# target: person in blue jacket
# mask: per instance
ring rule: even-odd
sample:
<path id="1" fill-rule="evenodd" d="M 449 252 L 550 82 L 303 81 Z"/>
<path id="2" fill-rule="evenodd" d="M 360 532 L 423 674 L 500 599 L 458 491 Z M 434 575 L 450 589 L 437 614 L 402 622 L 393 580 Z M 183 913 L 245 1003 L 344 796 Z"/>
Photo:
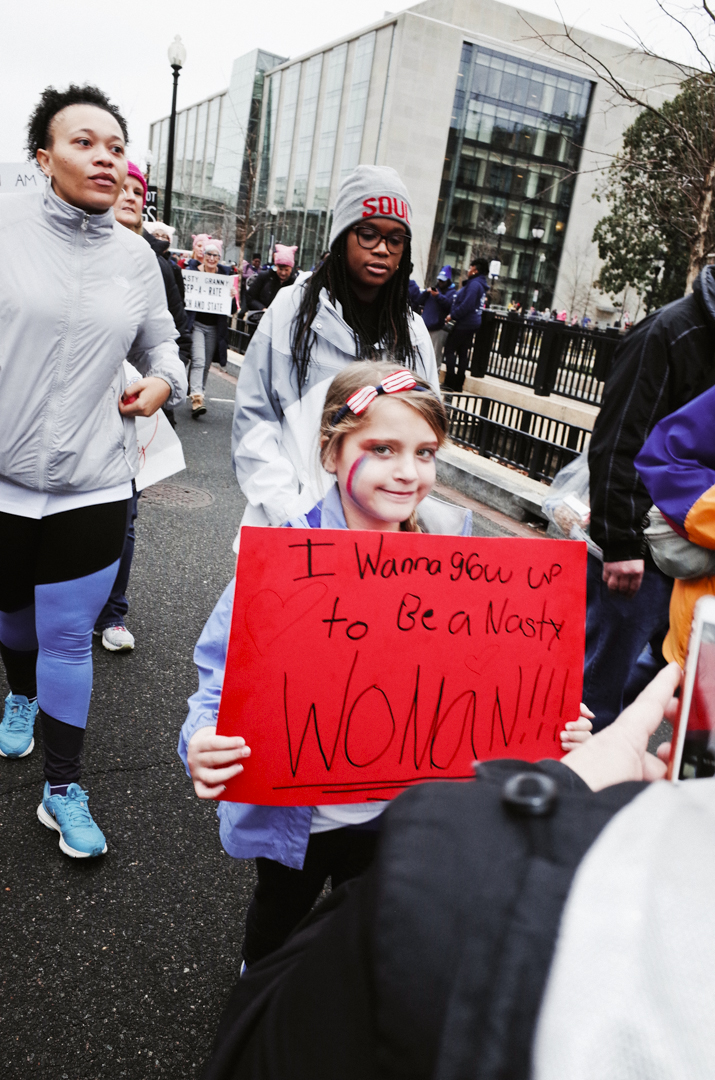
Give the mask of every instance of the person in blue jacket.
<path id="1" fill-rule="evenodd" d="M 460 392 L 463 387 L 468 360 L 469 347 L 475 332 L 481 325 L 482 313 L 490 287 L 487 276 L 489 263 L 483 259 L 474 259 L 470 264 L 467 283 L 456 293 L 452 302 L 451 310 L 446 322 L 453 325 L 445 349 L 446 375 L 442 389 Z"/>
<path id="2" fill-rule="evenodd" d="M 451 266 L 446 265 L 441 268 L 435 287 L 423 291 L 420 295 L 420 302 L 422 306 L 422 316 L 431 338 L 433 344 L 438 371 L 441 366 L 447 335 L 445 327 L 445 319 L 450 313 L 452 302 L 456 295 L 456 287 L 453 282 Z"/>

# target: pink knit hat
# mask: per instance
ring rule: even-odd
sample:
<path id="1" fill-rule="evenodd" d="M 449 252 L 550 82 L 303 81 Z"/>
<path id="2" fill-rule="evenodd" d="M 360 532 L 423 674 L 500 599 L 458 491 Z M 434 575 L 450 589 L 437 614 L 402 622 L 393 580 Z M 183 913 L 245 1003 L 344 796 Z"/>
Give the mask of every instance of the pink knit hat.
<path id="1" fill-rule="evenodd" d="M 197 234 L 192 236 L 193 245 L 195 249 L 196 241 L 201 241 L 204 245 L 212 238 L 207 234 Z"/>
<path id="2" fill-rule="evenodd" d="M 214 250 L 218 253 L 219 257 L 222 255 L 223 249 L 222 241 L 218 239 L 212 238 L 205 241 L 204 254 L 207 254 L 210 250 Z"/>
<path id="3" fill-rule="evenodd" d="M 295 253 L 297 250 L 297 246 L 288 246 L 280 244 L 275 245 L 274 265 L 283 265 L 291 267 L 295 266 Z"/>
<path id="4" fill-rule="evenodd" d="M 143 189 L 143 205 L 146 205 L 147 189 L 147 183 L 145 177 L 137 166 L 130 161 L 127 164 L 127 176 L 131 176 L 140 181 Z"/>

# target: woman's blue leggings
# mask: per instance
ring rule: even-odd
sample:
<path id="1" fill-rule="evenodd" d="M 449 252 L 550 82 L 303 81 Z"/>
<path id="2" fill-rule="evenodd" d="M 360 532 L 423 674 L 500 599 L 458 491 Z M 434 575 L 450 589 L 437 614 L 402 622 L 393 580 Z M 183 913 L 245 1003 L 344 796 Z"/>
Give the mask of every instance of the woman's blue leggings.
<path id="1" fill-rule="evenodd" d="M 112 589 L 119 564 L 118 558 L 106 567 L 89 575 L 69 581 L 35 585 L 35 603 L 13 613 L 0 612 L 0 642 L 9 649 L 19 652 L 38 651 L 36 665 L 36 684 L 38 703 L 45 713 L 64 723 L 84 728 L 86 724 L 92 688 L 92 632 L 94 624 Z"/>
<path id="2" fill-rule="evenodd" d="M 63 733 L 71 743 L 72 737 L 65 725 L 75 730 L 86 727 L 92 687 L 92 630 L 113 586 L 126 533 L 129 500 L 70 510 L 38 520 L 0 512 L 0 565 L 5 569 L 0 576 L 0 649 L 11 691 L 31 696 L 35 685 L 45 734 L 46 756 L 48 739 L 56 743 Z"/>

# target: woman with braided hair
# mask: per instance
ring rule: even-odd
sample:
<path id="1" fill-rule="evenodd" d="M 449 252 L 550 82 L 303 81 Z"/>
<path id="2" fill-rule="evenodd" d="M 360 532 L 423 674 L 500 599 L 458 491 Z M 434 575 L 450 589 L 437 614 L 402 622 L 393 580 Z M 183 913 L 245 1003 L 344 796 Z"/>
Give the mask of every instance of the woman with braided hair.
<path id="1" fill-rule="evenodd" d="M 263 317 L 249 345 L 238 381 L 233 429 L 232 454 L 237 478 L 249 502 L 242 524 L 279 525 L 287 519 L 307 512 L 325 493 L 331 481 L 319 463 L 317 436 L 325 396 L 332 379 L 348 364 L 356 360 L 390 359 L 416 372 L 438 392 L 439 384 L 432 343 L 422 319 L 411 312 L 407 296 L 411 267 L 411 207 L 408 193 L 398 174 L 391 168 L 362 165 L 346 178 L 339 191 L 333 216 L 329 254 L 313 274 L 298 280 L 294 285 L 281 289 Z"/>

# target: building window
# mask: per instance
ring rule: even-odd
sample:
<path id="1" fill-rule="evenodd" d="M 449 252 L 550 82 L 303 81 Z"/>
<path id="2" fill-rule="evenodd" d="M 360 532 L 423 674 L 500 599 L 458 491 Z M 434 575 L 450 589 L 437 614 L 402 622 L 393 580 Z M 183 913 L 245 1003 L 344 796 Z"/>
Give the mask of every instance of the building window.
<path id="1" fill-rule="evenodd" d="M 536 292 L 539 306 L 550 306 L 574 187 L 570 178 L 578 169 L 593 86 L 587 79 L 464 42 L 457 81 L 428 273 L 430 280 L 445 262 L 463 271 L 474 254 L 490 259 L 498 256 L 503 268 L 494 299 L 501 304 L 515 298 L 528 305 Z M 537 248 L 546 258 L 539 262 L 531 230 L 538 224 L 545 232 Z M 507 229 L 500 246 L 495 233 L 496 226 L 503 221 Z"/>
<path id="2" fill-rule="evenodd" d="M 328 59 L 325 94 L 318 146 L 313 204 L 317 208 L 327 208 L 329 199 L 335 148 L 342 97 L 347 51 L 347 42 L 331 50 Z"/>
<path id="3" fill-rule="evenodd" d="M 285 72 L 279 131 L 277 141 L 274 188 L 273 201 L 280 207 L 285 205 L 295 123 L 297 101 L 300 78 L 301 64 L 295 64 Z"/>
<path id="4" fill-rule="evenodd" d="M 211 198 L 214 171 L 216 159 L 220 111 L 222 98 L 218 96 L 210 100 L 209 107 L 206 148 L 206 158 L 204 176 L 203 194 L 207 197 Z"/>
<path id="5" fill-rule="evenodd" d="M 267 80 L 267 90 L 266 107 L 257 202 L 257 206 L 264 208 L 267 198 L 270 164 L 273 158 L 278 105 L 280 93 L 282 71 L 278 71 Z"/>
<path id="6" fill-rule="evenodd" d="M 186 134 L 188 114 L 188 110 L 178 114 L 176 121 L 176 136 L 174 160 L 173 187 L 176 192 L 180 191 L 182 186 L 183 169 L 186 146 Z"/>
<path id="7" fill-rule="evenodd" d="M 355 51 L 341 162 L 341 182 L 359 163 L 368 93 L 371 74 L 376 32 L 374 31 L 358 39 Z"/>
<path id="8" fill-rule="evenodd" d="M 292 204 L 296 208 L 305 206 L 311 159 L 322 67 L 322 53 L 311 58 L 305 65 L 304 85 L 294 173 Z"/>

